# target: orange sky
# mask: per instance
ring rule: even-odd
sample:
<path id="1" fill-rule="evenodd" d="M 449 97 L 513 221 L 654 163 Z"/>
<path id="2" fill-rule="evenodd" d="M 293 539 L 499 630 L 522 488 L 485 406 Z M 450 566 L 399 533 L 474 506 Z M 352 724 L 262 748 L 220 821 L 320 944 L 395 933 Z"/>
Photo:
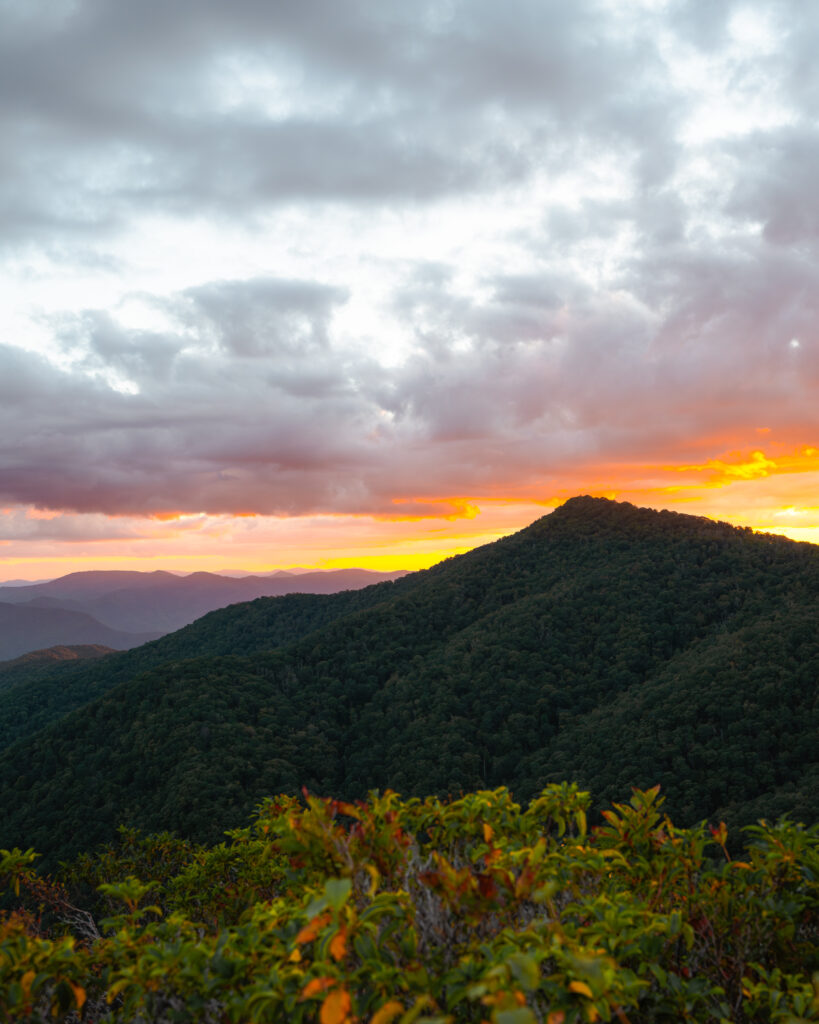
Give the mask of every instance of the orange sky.
<path id="1" fill-rule="evenodd" d="M 787 448 L 771 442 L 760 447 L 726 451 L 697 463 L 601 465 L 564 478 L 548 491 L 535 488 L 468 496 L 409 495 L 395 499 L 395 515 L 313 515 L 286 517 L 246 515 L 165 514 L 148 518 L 83 516 L 30 509 L 13 511 L 46 532 L 53 526 L 52 537 L 0 542 L 0 578 L 48 578 L 83 569 L 167 569 L 180 572 L 234 570 L 262 571 L 292 567 L 328 568 L 358 566 L 374 569 L 420 569 L 521 528 L 575 494 L 588 493 L 645 506 L 706 516 L 819 544 L 819 450 L 811 445 Z M 64 539 L 69 527 L 89 518 L 88 530 L 103 539 Z M 413 515 L 401 510 L 404 505 L 412 506 Z M 101 518 L 111 527 L 106 533 Z M 417 514 L 428 507 L 429 515 Z"/>

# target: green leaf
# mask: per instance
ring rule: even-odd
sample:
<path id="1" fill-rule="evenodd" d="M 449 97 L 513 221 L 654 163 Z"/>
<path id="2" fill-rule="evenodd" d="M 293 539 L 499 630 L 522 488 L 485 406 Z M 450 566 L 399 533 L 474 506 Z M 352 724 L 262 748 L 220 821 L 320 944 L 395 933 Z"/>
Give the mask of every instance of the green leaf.
<path id="1" fill-rule="evenodd" d="M 328 902 L 326 897 L 322 896 L 314 899 L 310 902 L 305 911 L 307 918 L 311 920 L 327 908 Z"/>
<path id="2" fill-rule="evenodd" d="M 329 879 L 325 882 L 324 891 L 324 895 L 329 905 L 336 910 L 340 910 L 349 897 L 352 886 L 350 878 L 338 878 L 336 879 Z"/>
<path id="3" fill-rule="evenodd" d="M 538 1024 L 532 1010 L 527 1007 L 520 1007 L 512 1009 L 496 1011 L 493 1015 L 493 1021 L 497 1024 Z"/>
<path id="4" fill-rule="evenodd" d="M 531 957 L 522 953 L 514 953 L 506 960 L 512 974 L 515 979 L 525 991 L 532 992 L 538 988 L 540 981 L 540 970 L 536 961 Z"/>

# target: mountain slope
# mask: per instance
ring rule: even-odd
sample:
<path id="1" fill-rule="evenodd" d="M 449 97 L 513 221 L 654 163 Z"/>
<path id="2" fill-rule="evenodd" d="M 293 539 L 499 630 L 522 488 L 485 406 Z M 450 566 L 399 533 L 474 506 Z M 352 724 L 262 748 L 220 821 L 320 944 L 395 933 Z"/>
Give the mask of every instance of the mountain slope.
<path id="1" fill-rule="evenodd" d="M 0 662 L 0 688 L 4 688 L 37 676 L 57 665 L 95 659 L 116 653 L 113 649 L 97 644 L 89 645 L 58 645 L 29 652 L 15 659 Z"/>
<path id="2" fill-rule="evenodd" d="M 819 549 L 692 517 L 644 510 L 599 499 L 573 500 L 519 533 L 399 581 L 321 623 L 323 598 L 308 605 L 317 627 L 273 651 L 167 662 L 111 688 L 97 699 L 6 751 L 0 760 L 0 844 L 27 844 L 62 855 L 106 837 L 120 820 L 214 839 L 213 829 L 241 821 L 250 807 L 268 792 L 307 787 L 342 796 L 359 796 L 370 787 L 394 786 L 408 795 L 509 784 L 522 799 L 555 778 L 577 778 L 601 794 L 662 781 L 674 816 L 698 818 L 728 810 L 738 821 L 773 800 L 801 807 L 815 778 L 819 652 L 813 639 L 819 598 Z M 229 609 L 234 642 L 255 605 Z M 196 627 L 219 633 L 222 613 L 214 613 Z M 166 653 L 174 651 L 175 637 L 165 637 Z"/>
<path id="3" fill-rule="evenodd" d="M 401 581 L 394 583 L 389 581 L 364 588 L 323 596 L 296 593 L 276 598 L 264 598 L 212 612 L 181 630 L 135 649 L 112 655 L 95 665 L 67 663 L 56 666 L 39 663 L 17 670 L 4 691 L 0 673 L 0 750 L 35 733 L 52 722 L 99 697 L 114 687 L 159 665 L 202 655 L 252 654 L 292 642 L 350 612 L 368 608 L 388 598 L 393 588 L 406 585 Z"/>
<path id="4" fill-rule="evenodd" d="M 100 644 L 114 649 L 123 650 L 138 646 L 156 638 L 158 634 L 154 632 L 139 633 L 113 629 L 85 613 L 68 609 L 32 607 L 26 604 L 9 604 L 0 602 L 0 660 L 10 660 L 32 651 L 58 645 L 81 644 Z"/>
<path id="5" fill-rule="evenodd" d="M 109 648 L 96 644 L 89 645 L 58 645 L 29 652 L 14 659 L 0 663 L 0 673 L 5 673 L 12 670 L 36 664 L 51 664 L 55 662 L 72 661 L 98 658 L 115 652 L 113 648 Z"/>

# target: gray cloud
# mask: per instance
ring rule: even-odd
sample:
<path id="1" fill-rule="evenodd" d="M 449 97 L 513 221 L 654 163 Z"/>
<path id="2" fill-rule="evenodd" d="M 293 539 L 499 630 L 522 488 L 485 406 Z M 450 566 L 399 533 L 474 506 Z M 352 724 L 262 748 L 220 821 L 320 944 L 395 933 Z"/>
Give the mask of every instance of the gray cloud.
<path id="1" fill-rule="evenodd" d="M 298 199 L 325 198 L 363 203 L 422 200 L 524 180 L 534 167 L 563 162 L 578 134 L 587 130 L 631 144 L 650 129 L 653 153 L 667 149 L 668 104 L 658 104 L 657 91 L 662 72 L 647 29 L 613 41 L 611 20 L 592 5 L 517 1 L 501 9 L 491 3 L 359 3 L 341 6 L 324 0 L 277 5 L 248 1 L 133 5 L 79 0 L 55 32 L 45 9 L 9 27 L 0 45 L 0 120 L 7 143 L 1 221 L 8 236 L 52 230 L 98 233 L 128 219 L 137 203 L 178 212 L 206 207 L 232 213 Z M 261 74 L 277 81 L 275 113 L 264 110 L 265 84 Z M 655 84 L 651 94 L 639 89 L 646 76 Z"/>
<path id="2" fill-rule="evenodd" d="M 761 226 L 765 240 L 777 246 L 809 245 L 814 254 L 819 248 L 819 198 L 816 191 L 816 176 L 819 171 L 819 135 L 801 124 L 763 133 L 757 133 L 736 146 L 736 158 L 744 169 L 734 185 L 727 210 L 738 218 Z"/>
<path id="3" fill-rule="evenodd" d="M 71 514 L 61 514 L 40 518 L 32 517 L 22 509 L 5 510 L 0 517 L 0 544 L 27 544 L 36 545 L 44 541 L 71 542 L 110 540 L 133 540 L 143 535 L 134 527 L 134 523 L 99 515 L 79 517 Z"/>
<path id="4" fill-rule="evenodd" d="M 707 272 L 700 262 L 668 261 L 654 270 L 663 294 L 688 296 L 658 324 L 641 306 L 579 287 L 570 277 L 505 275 L 493 280 L 483 303 L 456 295 L 441 268 L 420 266 L 404 293 L 405 311 L 424 324 L 415 353 L 402 365 L 385 370 L 367 356 L 336 350 L 323 332 L 328 311 L 344 295 L 292 281 L 250 281 L 204 286 L 167 301 L 187 317 L 177 335 L 126 331 L 104 313 L 86 312 L 74 328 L 85 333 L 88 353 L 72 374 L 18 349 L 0 349 L 0 378 L 3 382 L 0 499 L 46 507 L 112 514 L 149 514 L 172 510 L 295 514 L 320 511 L 390 512 L 395 497 L 429 494 L 480 494 L 499 486 L 546 481 L 577 466 L 616 459 L 650 460 L 709 431 L 763 417 L 785 427 L 795 410 L 803 423 L 814 423 L 819 341 L 812 319 L 814 272 L 797 266 L 778 268 L 772 262 L 750 280 L 738 259 L 726 255 Z M 144 386 L 139 394 L 118 393 L 101 380 L 106 368 L 130 375 Z M 294 309 L 310 324 L 300 345 L 278 335 Z M 242 359 L 236 353 L 245 328 L 255 340 Z M 788 345 L 794 331 L 802 337 L 798 352 Z M 190 344 L 192 328 L 204 351 Z"/>
<path id="5" fill-rule="evenodd" d="M 9 279 L 27 281 L 48 264 L 67 278 L 78 270 L 121 278 L 120 297 L 138 297 L 165 326 L 126 328 L 116 306 L 88 297 L 38 315 L 63 359 L 54 362 L 10 344 L 0 348 L 0 499 L 92 513 L 390 511 L 394 497 L 480 493 L 505 485 L 548 481 L 578 465 L 685 456 L 697 438 L 737 434 L 761 423 L 805 437 L 818 427 L 815 397 L 819 376 L 816 178 L 819 14 L 812 5 L 673 0 L 664 11 L 617 4 L 478 0 L 271 4 L 266 0 L 80 1 L 64 5 L 0 2 L 0 228 Z M 155 216 L 186 225 L 210 220 L 302 261 L 287 270 L 224 268 L 192 286 L 140 294 L 123 240 Z M 720 69 L 732 100 L 781 108 L 747 130 L 697 135 L 697 89 L 673 61 Z M 409 340 L 400 356 L 382 357 L 378 327 L 337 326 L 358 302 Z M 772 18 L 768 48 L 744 56 L 733 35 L 732 18 L 743 11 Z M 268 235 L 273 214 L 305 226 L 311 237 Z M 377 216 L 387 210 L 400 243 L 382 253 Z M 466 207 L 443 242 L 433 231 L 458 201 Z"/>
<path id="6" fill-rule="evenodd" d="M 226 353 L 242 357 L 289 354 L 303 360 L 308 354 L 318 357 L 328 348 L 328 326 L 334 307 L 346 300 L 348 293 L 343 290 L 312 282 L 259 279 L 241 282 L 217 282 L 187 290 L 185 297 L 191 304 L 190 312 L 181 314 L 198 333 L 210 330 Z"/>

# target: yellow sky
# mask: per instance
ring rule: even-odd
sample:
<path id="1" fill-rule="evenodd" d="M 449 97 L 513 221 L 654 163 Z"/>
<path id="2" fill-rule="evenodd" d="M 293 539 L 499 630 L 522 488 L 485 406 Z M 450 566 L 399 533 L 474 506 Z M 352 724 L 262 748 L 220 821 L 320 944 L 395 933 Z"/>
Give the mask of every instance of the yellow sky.
<path id="1" fill-rule="evenodd" d="M 514 493 L 461 496 L 409 495 L 396 498 L 394 515 L 320 515 L 285 517 L 189 514 L 154 517 L 87 517 L 50 511 L 16 510 L 18 519 L 29 527 L 29 536 L 0 543 L 0 578 L 45 578 L 88 569 L 165 569 L 178 572 L 234 570 L 261 571 L 293 567 L 330 568 L 357 566 L 373 569 L 419 569 L 521 529 L 575 494 L 587 493 L 654 508 L 666 508 L 785 535 L 791 539 L 819 543 L 819 449 L 808 445 L 787 448 L 770 443 L 765 447 L 728 451 L 700 462 L 587 466 L 575 476 L 567 473 L 551 488 L 523 488 Z M 417 512 L 429 506 L 430 515 L 406 515 L 401 509 L 407 505 Z"/>

